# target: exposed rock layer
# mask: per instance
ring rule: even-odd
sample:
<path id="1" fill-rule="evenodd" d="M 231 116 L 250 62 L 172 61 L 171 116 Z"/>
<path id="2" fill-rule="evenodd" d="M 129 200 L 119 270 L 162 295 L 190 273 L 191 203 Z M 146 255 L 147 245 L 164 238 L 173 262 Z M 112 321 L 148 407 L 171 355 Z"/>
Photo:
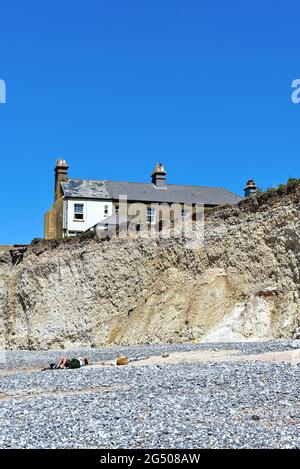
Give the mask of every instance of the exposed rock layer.
<path id="1" fill-rule="evenodd" d="M 13 266 L 9 250 L 0 250 L 0 330 L 8 348 L 39 349 L 78 346 L 97 346 L 113 344 L 136 344 L 154 342 L 176 342 L 193 340 L 220 341 L 256 340 L 274 338 L 296 338 L 300 336 L 299 324 L 300 320 L 299 286 L 300 282 L 300 193 L 298 188 L 290 193 L 241 202 L 237 207 L 225 207 L 214 210 L 205 217 L 205 244 L 193 250 L 183 239 L 150 239 L 98 241 L 94 239 L 75 239 L 68 242 L 43 242 L 30 246 L 24 254 L 22 262 Z"/>

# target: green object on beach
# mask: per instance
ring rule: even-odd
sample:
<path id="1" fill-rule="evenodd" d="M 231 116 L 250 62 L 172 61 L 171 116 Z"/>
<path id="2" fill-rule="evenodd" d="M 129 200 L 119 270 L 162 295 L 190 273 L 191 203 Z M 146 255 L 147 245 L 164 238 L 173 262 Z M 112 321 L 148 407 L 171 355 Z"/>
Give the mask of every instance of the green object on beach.
<path id="1" fill-rule="evenodd" d="M 80 368 L 80 361 L 78 359 L 74 358 L 73 357 L 70 361 L 70 368 L 73 369 Z"/>

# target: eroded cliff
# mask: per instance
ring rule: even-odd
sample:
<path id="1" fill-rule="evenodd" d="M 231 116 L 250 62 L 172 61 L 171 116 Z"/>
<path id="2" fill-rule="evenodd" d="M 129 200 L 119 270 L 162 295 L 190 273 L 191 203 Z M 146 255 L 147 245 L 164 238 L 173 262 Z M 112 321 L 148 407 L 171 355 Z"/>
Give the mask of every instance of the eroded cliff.
<path id="1" fill-rule="evenodd" d="M 299 296 L 300 274 L 300 190 L 295 189 L 286 194 L 276 194 L 242 202 L 238 206 L 215 209 L 205 217 L 205 244 L 193 250 L 183 239 L 148 239 L 99 241 L 95 239 L 75 239 L 68 242 L 43 242 L 30 246 L 24 254 L 22 261 L 13 265 L 9 250 L 0 250 L 0 330 L 7 347 L 38 349 L 79 346 L 97 346 L 113 344 L 134 344 L 154 342 L 174 342 L 195 340 L 214 341 L 229 341 L 300 337 L 300 307 Z"/>

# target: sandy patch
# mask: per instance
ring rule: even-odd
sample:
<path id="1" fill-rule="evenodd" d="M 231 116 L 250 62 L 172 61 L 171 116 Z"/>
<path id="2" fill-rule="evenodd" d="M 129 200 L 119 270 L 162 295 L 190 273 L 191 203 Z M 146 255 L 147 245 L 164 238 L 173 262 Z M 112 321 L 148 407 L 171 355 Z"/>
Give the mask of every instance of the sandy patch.
<path id="1" fill-rule="evenodd" d="M 262 354 L 252 355 L 244 355 L 240 358 L 243 360 L 247 360 L 247 361 L 251 360 L 258 361 L 279 362 L 292 363 L 296 363 L 294 364 L 300 363 L 300 349 L 296 349 L 296 350 L 276 352 L 267 352 Z"/>
<path id="2" fill-rule="evenodd" d="M 151 365 L 162 364 L 172 364 L 187 363 L 204 362 L 202 363 L 211 362 L 230 362 L 253 361 L 282 362 L 291 363 L 300 363 L 300 349 L 277 352 L 268 352 L 260 354 L 245 355 L 241 354 L 237 350 L 203 351 L 199 350 L 186 352 L 170 353 L 168 357 L 156 356 L 136 362 L 130 363 L 131 366 Z"/>

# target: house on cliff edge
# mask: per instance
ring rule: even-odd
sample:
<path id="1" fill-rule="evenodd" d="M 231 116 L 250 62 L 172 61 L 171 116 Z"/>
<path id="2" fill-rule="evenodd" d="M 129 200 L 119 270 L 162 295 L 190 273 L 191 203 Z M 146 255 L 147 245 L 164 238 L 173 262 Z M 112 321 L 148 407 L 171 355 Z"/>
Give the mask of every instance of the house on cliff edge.
<path id="1" fill-rule="evenodd" d="M 145 207 L 146 219 L 147 224 L 156 224 L 159 220 L 159 208 L 162 204 L 172 207 L 176 206 L 180 208 L 183 217 L 193 215 L 198 204 L 207 208 L 228 204 L 236 204 L 242 200 L 240 196 L 225 189 L 217 187 L 191 186 L 168 184 L 166 180 L 166 172 L 162 164 L 156 164 L 150 183 L 126 182 L 121 182 L 106 180 L 85 180 L 69 178 L 68 173 L 69 166 L 65 160 L 57 160 L 55 170 L 55 191 L 54 203 L 50 211 L 45 214 L 44 235 L 46 239 L 57 239 L 69 236 L 75 236 L 83 233 L 105 219 L 118 214 L 122 203 L 126 202 L 129 211 L 133 204 L 141 204 Z M 255 182 L 250 181 L 245 190 L 247 195 L 252 195 L 255 190 Z"/>

